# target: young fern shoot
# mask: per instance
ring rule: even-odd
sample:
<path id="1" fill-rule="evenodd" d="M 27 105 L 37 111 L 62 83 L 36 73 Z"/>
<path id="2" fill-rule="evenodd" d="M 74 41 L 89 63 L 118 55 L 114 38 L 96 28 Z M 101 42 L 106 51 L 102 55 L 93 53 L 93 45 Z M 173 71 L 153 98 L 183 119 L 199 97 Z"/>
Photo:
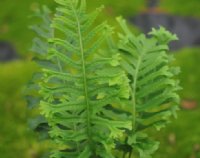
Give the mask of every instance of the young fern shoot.
<path id="1" fill-rule="evenodd" d="M 127 26 L 126 22 L 121 17 L 117 18 L 117 19 L 123 30 L 125 34 L 119 34 L 120 40 L 119 44 L 117 49 L 121 52 L 122 59 L 122 66 L 126 71 L 129 76 L 130 82 L 131 93 L 131 97 L 130 102 L 126 105 L 129 105 L 129 111 L 132 118 L 131 120 L 132 124 L 132 129 L 127 131 L 126 135 L 125 142 L 126 147 L 130 149 L 127 153 L 124 153 L 124 157 L 128 157 L 130 158 L 135 151 L 139 152 L 140 158 L 149 158 L 152 153 L 158 148 L 158 142 L 153 141 L 149 139 L 145 131 L 152 127 L 156 127 L 158 130 L 164 126 L 169 122 L 169 116 L 173 115 L 176 116 L 176 110 L 178 109 L 179 99 L 177 92 L 180 89 L 178 81 L 173 78 L 179 73 L 179 68 L 169 66 L 172 58 L 171 57 L 172 55 L 167 54 L 169 49 L 168 45 L 170 41 L 177 40 L 176 36 L 167 31 L 161 26 L 159 30 L 154 29 L 148 34 L 152 37 L 148 38 L 142 34 L 138 36 L 133 35 Z"/>

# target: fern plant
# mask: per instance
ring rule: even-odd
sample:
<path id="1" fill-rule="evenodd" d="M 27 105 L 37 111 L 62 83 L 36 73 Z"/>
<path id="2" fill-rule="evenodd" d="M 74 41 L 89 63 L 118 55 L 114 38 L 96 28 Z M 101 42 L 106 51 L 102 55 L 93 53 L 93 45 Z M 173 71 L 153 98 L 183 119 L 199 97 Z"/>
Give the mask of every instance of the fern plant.
<path id="1" fill-rule="evenodd" d="M 90 14 L 86 14 L 86 3 L 84 0 L 80 1 L 76 0 L 55 0 L 58 4 L 57 11 L 52 21 L 51 26 L 41 30 L 41 28 L 33 27 L 40 36 L 45 38 L 43 43 L 38 39 L 35 40 L 34 49 L 38 49 L 38 53 L 44 53 L 45 57 L 37 61 L 41 64 L 42 72 L 38 82 L 39 86 L 39 93 L 42 97 L 40 100 L 40 111 L 47 121 L 49 126 L 49 134 L 52 140 L 57 144 L 57 148 L 51 153 L 51 158 L 75 158 L 98 157 L 111 158 L 115 140 L 121 135 L 125 129 L 130 127 L 130 122 L 125 116 L 119 115 L 110 108 L 113 104 L 129 97 L 128 85 L 128 80 L 124 72 L 119 66 L 119 62 L 118 55 L 106 52 L 110 50 L 100 50 L 100 46 L 108 34 L 112 32 L 110 28 L 105 22 L 93 28 L 93 23 L 101 8 Z M 48 25 L 50 21 L 46 21 Z"/>
<path id="2" fill-rule="evenodd" d="M 166 124 L 170 115 L 174 114 L 177 109 L 178 99 L 176 92 L 179 88 L 177 82 L 173 78 L 177 71 L 169 66 L 170 59 L 166 52 L 168 51 L 167 43 L 177 38 L 162 28 L 151 32 L 152 38 L 147 38 L 143 35 L 136 37 L 129 31 L 123 19 L 117 19 L 126 34 L 120 34 L 120 40 L 119 44 L 112 44 L 112 48 L 108 46 L 112 42 L 110 38 L 114 32 L 112 28 L 105 22 L 95 26 L 95 20 L 102 8 L 97 9 L 91 13 L 86 13 L 86 0 L 55 0 L 58 6 L 55 15 L 52 15 L 48 8 L 44 7 L 42 12 L 38 11 L 36 15 L 42 18 L 43 24 L 32 26 L 32 29 L 39 35 L 34 40 L 32 51 L 36 52 L 35 58 L 41 70 L 33 76 L 30 86 L 29 96 L 27 97 L 29 105 L 40 109 L 41 115 L 32 122 L 32 128 L 38 130 L 55 144 L 54 148 L 50 153 L 51 158 L 132 158 L 135 151 L 139 151 L 141 158 L 148 158 L 158 148 L 158 143 L 151 140 L 143 131 L 153 126 L 159 128 Z"/>
<path id="3" fill-rule="evenodd" d="M 176 111 L 178 110 L 179 98 L 176 91 L 180 90 L 179 81 L 173 78 L 180 72 L 179 67 L 171 67 L 170 63 L 173 59 L 173 55 L 167 54 L 169 49 L 168 45 L 172 40 L 177 40 L 177 36 L 172 34 L 161 27 L 158 30 L 154 29 L 148 34 L 152 37 L 147 38 L 144 34 L 137 36 L 133 35 L 129 29 L 125 21 L 120 16 L 117 20 L 121 26 L 125 34 L 119 34 L 120 40 L 119 44 L 114 48 L 119 50 L 123 59 L 121 63 L 122 66 L 127 73 L 131 81 L 130 84 L 131 94 L 129 102 L 125 105 L 128 105 L 127 109 L 131 116 L 132 128 L 126 132 L 124 142 L 121 146 L 125 146 L 127 150 L 124 152 L 124 156 L 129 155 L 128 157 L 131 158 L 134 151 L 139 152 L 140 158 L 149 158 L 151 154 L 157 150 L 159 143 L 150 139 L 146 133 L 145 133 L 149 128 L 154 127 L 159 130 L 166 125 L 169 121 L 169 116 L 174 115 L 176 118 Z"/>

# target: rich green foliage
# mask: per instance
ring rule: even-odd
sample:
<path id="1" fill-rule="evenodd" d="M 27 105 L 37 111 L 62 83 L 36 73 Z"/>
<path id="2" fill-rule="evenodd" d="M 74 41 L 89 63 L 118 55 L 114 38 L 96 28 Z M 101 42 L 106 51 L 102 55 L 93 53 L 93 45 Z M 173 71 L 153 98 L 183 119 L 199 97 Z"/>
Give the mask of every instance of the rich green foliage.
<path id="1" fill-rule="evenodd" d="M 22 97 L 19 91 L 28 81 L 33 70 L 35 71 L 34 65 L 28 62 L 20 61 L 16 62 L 11 62 L 4 64 L 0 64 L 0 82 L 1 86 L 0 91 L 0 114 L 1 112 L 0 122 L 2 123 L 2 127 L 0 130 L 0 138 L 1 142 L 0 149 L 1 156 L 5 158 L 11 158 L 15 156 L 22 158 L 33 158 L 32 154 L 33 155 L 38 155 L 35 157 L 41 158 L 42 152 L 45 148 L 47 150 L 49 145 L 45 141 L 45 144 L 37 140 L 27 129 L 27 119 L 30 118 L 30 112 L 27 110 L 25 102 Z M 178 112 L 178 119 L 175 120 L 167 126 L 167 128 L 162 129 L 158 134 L 156 130 L 150 134 L 157 140 L 160 141 L 160 147 L 154 155 L 153 153 L 153 158 L 180 158 L 194 156 L 196 151 L 197 153 L 196 157 L 198 158 L 199 154 L 198 150 L 196 148 L 200 141 L 199 135 L 200 131 L 200 127 L 198 125 L 200 118 L 200 108 L 196 108 L 193 110 L 182 110 Z M 198 67 L 198 63 L 200 56 L 198 47 L 191 49 L 184 49 L 176 52 L 175 57 L 176 57 L 176 61 L 172 63 L 181 67 L 180 83 L 183 88 L 181 92 L 181 98 L 194 99 L 200 101 L 200 97 L 198 92 L 199 84 L 200 79 L 198 79 L 200 75 Z M 171 137 L 174 137 L 174 142 L 171 142 Z M 15 67 L 15 71 L 13 71 L 13 67 Z M 193 129 L 191 130 L 184 130 L 186 129 Z M 12 96 L 9 95 L 12 93 Z M 13 88 L 11 87 L 16 86 Z"/>
<path id="2" fill-rule="evenodd" d="M 29 133 L 26 122 L 30 115 L 27 111 L 25 103 L 19 89 L 23 87 L 29 79 L 30 72 L 33 72 L 32 64 L 23 60 L 15 62 L 9 62 L 5 64 L 0 64 L 0 114 L 1 112 L 0 121 L 2 124 L 0 131 L 0 156 L 3 158 L 11 158 L 15 157 L 26 158 L 41 158 L 41 151 L 47 146 L 40 142 Z M 200 130 L 200 126 L 198 126 L 200 117 L 199 118 L 200 108 L 196 108 L 193 110 L 183 110 L 179 111 L 177 120 L 175 120 L 165 128 L 158 133 L 157 132 L 149 134 L 156 138 L 156 140 L 161 141 L 159 150 L 153 155 L 153 158 L 172 158 L 195 157 L 194 150 L 199 153 L 197 147 L 200 141 L 199 136 Z M 0 36 L 1 40 L 7 40 L 13 43 L 16 47 L 19 53 L 21 53 L 26 57 L 31 54 L 27 51 L 30 47 L 31 40 L 34 36 L 27 27 L 31 23 L 35 23 L 33 19 L 29 19 L 28 16 L 32 14 L 33 8 L 37 8 L 39 4 L 45 4 L 52 8 L 56 7 L 52 0 L 20 0 L 20 6 L 19 1 L 7 0 L 1 0 L 0 5 L 2 6 L 0 14 Z M 177 50 L 175 56 L 176 58 L 175 65 L 181 66 L 180 83 L 183 88 L 181 92 L 181 98 L 198 100 L 198 106 L 200 102 L 199 88 L 200 89 L 199 71 L 198 64 L 200 57 L 200 48 L 188 48 L 190 49 Z M 114 22 L 113 14 L 107 14 L 111 11 L 115 12 L 117 16 L 120 14 L 124 15 L 123 11 L 127 11 L 133 14 L 132 11 L 135 6 L 135 1 L 129 0 L 125 1 L 113 0 L 97 0 L 99 1 L 89 0 L 88 4 L 91 10 L 100 4 L 105 4 L 105 9 L 98 19 L 100 21 L 106 17 L 110 23 L 112 18 Z M 195 16 L 199 16 L 199 10 L 195 11 L 194 8 L 200 6 L 192 1 L 181 0 L 181 8 L 179 0 L 163 0 L 162 6 L 169 14 L 190 16 L 191 14 Z M 172 134 L 175 134 L 175 142 L 171 143 L 169 139 Z M 127 5 L 132 9 L 126 9 Z M 112 9 L 106 9 L 109 5 Z M 111 23 L 113 26 L 117 23 Z M 200 155 L 196 155 L 197 158 L 200 157 Z"/>
<path id="3" fill-rule="evenodd" d="M 36 57 L 37 61 L 41 68 L 41 72 L 35 75 L 30 86 L 29 96 L 27 96 L 29 103 L 29 107 L 33 108 L 38 104 L 42 116 L 31 122 L 33 129 L 42 131 L 43 136 L 50 137 L 53 142 L 56 146 L 50 154 L 50 158 L 62 158 L 66 157 L 75 158 L 99 158 L 132 157 L 133 152 L 138 151 L 141 158 L 148 158 L 158 147 L 158 143 L 151 140 L 143 131 L 153 126 L 159 129 L 168 123 L 168 117 L 176 113 L 179 98 L 176 92 L 179 89 L 178 82 L 172 78 L 178 73 L 177 69 L 168 66 L 171 59 L 167 54 L 168 48 L 167 44 L 172 40 L 176 40 L 176 36 L 171 34 L 162 28 L 151 32 L 152 38 L 147 38 L 143 35 L 136 37 L 128 30 L 124 20 L 117 19 L 127 35 L 120 34 L 120 43 L 118 48 L 114 47 L 114 49 L 107 46 L 106 42 L 111 43 L 110 38 L 113 32 L 112 28 L 104 22 L 94 27 L 94 22 L 101 9 L 101 7 L 88 15 L 86 11 L 86 0 L 55 0 L 59 6 L 56 9 L 56 14 L 51 19 L 51 13 L 45 6 L 42 13 L 39 11 L 35 14 L 43 19 L 43 24 L 32 26 L 32 29 L 37 33 L 39 37 L 35 38 L 32 50 L 37 53 Z"/>
<path id="4" fill-rule="evenodd" d="M 132 116 L 132 129 L 128 131 L 125 139 L 125 144 L 126 148 L 131 149 L 128 152 L 129 158 L 132 154 L 132 152 L 137 150 L 139 153 L 141 158 L 146 158 L 150 156 L 158 147 L 158 143 L 148 139 L 148 137 L 143 131 L 153 126 L 157 128 L 158 130 L 164 126 L 169 122 L 168 118 L 172 115 L 176 116 L 176 111 L 178 108 L 179 101 L 179 97 L 176 93 L 180 88 L 178 85 L 178 81 L 174 80 L 174 76 L 179 73 L 179 69 L 175 67 L 169 67 L 169 64 L 172 59 L 167 53 L 168 49 L 168 43 L 173 40 L 177 40 L 176 36 L 171 34 L 162 27 L 158 30 L 153 29 L 149 34 L 153 37 L 149 38 L 145 37 L 143 34 L 136 37 L 131 33 L 126 24 L 124 19 L 118 18 L 118 20 L 125 34 L 126 35 L 120 34 L 120 42 L 118 47 L 124 60 L 122 60 L 122 65 L 129 75 L 131 82 L 130 84 L 131 88 L 131 98 L 129 104 L 129 111 Z"/>
<path id="5" fill-rule="evenodd" d="M 37 81 L 39 75 L 39 92 L 42 97 L 40 101 L 40 108 L 42 115 L 44 115 L 50 127 L 49 134 L 52 139 L 58 146 L 56 150 L 51 153 L 51 157 L 75 157 L 97 157 L 111 158 L 115 140 L 122 134 L 125 128 L 130 128 L 130 123 L 126 117 L 115 112 L 111 106 L 121 100 L 129 97 L 128 84 L 128 80 L 124 72 L 119 66 L 118 55 L 113 55 L 105 50 L 99 50 L 101 44 L 112 31 L 110 27 L 105 22 L 93 28 L 93 23 L 101 8 L 90 14 L 86 14 L 86 5 L 85 1 L 70 1 L 56 0 L 59 6 L 56 14 L 52 22 L 51 29 L 49 25 L 50 20 L 47 16 L 48 12 L 46 8 L 44 19 L 45 25 L 32 27 L 44 40 L 36 38 L 34 41 L 33 51 L 34 50 L 41 54 L 38 62 L 42 68 L 42 73 L 37 75 Z"/>

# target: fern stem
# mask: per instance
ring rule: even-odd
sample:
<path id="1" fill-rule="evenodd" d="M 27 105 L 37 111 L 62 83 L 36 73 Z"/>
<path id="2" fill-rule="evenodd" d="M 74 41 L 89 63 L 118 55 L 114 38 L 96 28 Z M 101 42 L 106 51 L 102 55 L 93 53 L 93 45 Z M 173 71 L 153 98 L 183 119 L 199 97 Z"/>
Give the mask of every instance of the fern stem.
<path id="1" fill-rule="evenodd" d="M 126 152 L 123 152 L 123 154 L 122 158 L 125 158 L 126 156 Z"/>
<path id="2" fill-rule="evenodd" d="M 88 141 L 91 148 L 93 148 L 92 143 L 91 137 L 91 133 L 90 128 L 91 130 L 91 123 L 90 125 L 91 121 L 90 114 L 91 112 L 89 111 L 91 111 L 88 98 L 88 91 L 87 86 L 86 71 L 85 64 L 84 49 L 82 37 L 81 30 L 81 25 L 79 19 L 79 18 L 75 9 L 72 3 L 71 1 L 71 3 L 72 9 L 75 15 L 77 23 L 77 26 L 79 38 L 80 49 L 82 64 L 83 79 L 84 87 L 85 98 L 87 111 L 87 129 Z"/>
<path id="3" fill-rule="evenodd" d="M 136 90 L 138 75 L 141 62 L 141 58 L 139 56 L 138 62 L 136 68 L 136 70 L 134 76 L 132 87 L 132 93 L 131 91 L 132 97 L 132 132 L 135 132 L 136 128 Z"/>
<path id="4" fill-rule="evenodd" d="M 142 59 L 143 58 L 139 57 L 136 68 L 135 74 L 132 76 L 134 76 L 133 81 L 131 93 L 132 95 L 132 132 L 133 134 L 136 130 L 136 92 L 138 76 L 139 70 L 142 60 Z M 129 151 L 129 156 L 127 157 L 131 158 L 133 151 L 133 149 L 131 149 L 130 153 Z"/>
<path id="5" fill-rule="evenodd" d="M 136 115 L 135 117 L 136 113 L 136 103 L 135 96 L 135 92 L 132 90 L 131 94 L 132 92 L 132 131 L 135 131 L 136 121 Z"/>
<path id="6" fill-rule="evenodd" d="M 129 153 L 129 156 L 127 157 L 131 158 L 132 156 L 132 149 Z"/>

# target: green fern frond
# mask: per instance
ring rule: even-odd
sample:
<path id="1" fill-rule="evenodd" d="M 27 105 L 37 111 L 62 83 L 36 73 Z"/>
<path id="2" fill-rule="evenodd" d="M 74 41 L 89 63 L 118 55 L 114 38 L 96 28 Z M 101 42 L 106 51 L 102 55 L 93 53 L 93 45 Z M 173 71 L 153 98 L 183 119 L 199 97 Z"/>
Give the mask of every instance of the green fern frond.
<path id="1" fill-rule="evenodd" d="M 132 96 L 129 105 L 131 105 L 130 112 L 132 116 L 132 130 L 129 131 L 127 135 L 127 139 L 126 143 L 133 149 L 129 151 L 130 155 L 134 149 L 135 150 L 139 151 L 141 158 L 148 158 L 156 150 L 158 146 L 157 142 L 150 141 L 148 137 L 144 134 L 144 130 L 155 126 L 158 130 L 164 126 L 169 122 L 169 116 L 174 115 L 177 109 L 178 109 L 179 99 L 177 92 L 180 88 L 178 85 L 178 81 L 173 78 L 177 73 L 178 69 L 170 66 L 170 58 L 167 53 L 169 49 L 168 46 L 169 42 L 173 40 L 177 40 L 176 35 L 173 35 L 167 31 L 162 27 L 158 30 L 153 29 L 150 34 L 152 38 L 146 38 L 144 34 L 137 36 L 133 35 L 127 26 L 125 20 L 118 18 L 118 20 L 125 34 L 119 34 L 120 42 L 118 48 L 123 58 L 122 65 L 125 70 L 130 77 L 131 83 L 131 91 Z"/>
<path id="2" fill-rule="evenodd" d="M 39 84 L 36 82 L 39 86 L 39 92 L 42 97 L 40 100 L 40 107 L 41 113 L 46 119 L 50 128 L 49 134 L 53 142 L 57 144 L 57 148 L 51 153 L 51 158 L 92 158 L 96 157 L 107 158 L 114 158 L 112 151 L 115 147 L 115 142 L 119 137 L 123 135 L 124 129 L 131 129 L 131 124 L 126 115 L 119 115 L 114 110 L 113 104 L 129 98 L 129 82 L 124 71 L 119 66 L 120 58 L 108 52 L 109 50 L 104 50 L 105 54 L 100 53 L 100 46 L 106 42 L 106 38 L 110 33 L 111 28 L 105 22 L 95 27 L 94 22 L 99 13 L 101 8 L 90 14 L 86 14 L 86 2 L 83 0 L 55 0 L 58 5 L 55 15 L 52 20 L 45 24 L 46 27 L 40 27 L 35 31 L 46 40 L 39 39 L 35 40 L 34 50 L 40 54 L 45 53 L 45 58 L 40 56 L 38 62 L 42 70 L 42 74 L 39 78 Z M 46 34 L 39 34 L 45 30 Z M 48 24 L 52 24 L 50 28 L 47 27 Z"/>

